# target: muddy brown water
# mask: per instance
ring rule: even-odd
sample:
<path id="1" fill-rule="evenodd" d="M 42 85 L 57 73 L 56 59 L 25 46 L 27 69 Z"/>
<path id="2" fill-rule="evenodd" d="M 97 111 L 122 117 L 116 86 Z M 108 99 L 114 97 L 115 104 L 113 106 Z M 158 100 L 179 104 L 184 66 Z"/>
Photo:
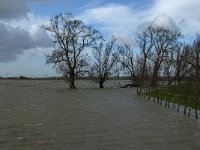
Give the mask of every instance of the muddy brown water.
<path id="1" fill-rule="evenodd" d="M 132 149 L 141 150 L 180 150 L 196 150 L 200 149 L 200 124 L 199 120 L 192 119 L 174 111 L 161 106 L 137 96 L 135 92 L 135 88 L 129 88 L 121 89 L 119 86 L 129 82 L 127 81 L 110 81 L 106 83 L 106 89 L 99 89 L 97 84 L 89 81 L 78 81 L 77 84 L 78 89 L 74 90 L 67 89 L 64 81 L 54 80 L 0 80 L 0 150 L 134 150 Z"/>

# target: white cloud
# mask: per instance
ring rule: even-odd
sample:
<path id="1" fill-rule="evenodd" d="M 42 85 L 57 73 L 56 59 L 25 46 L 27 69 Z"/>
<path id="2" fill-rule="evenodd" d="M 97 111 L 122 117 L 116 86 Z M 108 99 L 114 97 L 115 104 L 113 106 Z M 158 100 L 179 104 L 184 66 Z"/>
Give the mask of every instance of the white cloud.
<path id="1" fill-rule="evenodd" d="M 113 35 L 116 37 L 118 42 L 124 44 L 124 43 L 129 44 L 132 46 L 137 46 L 137 44 L 135 40 L 126 34 L 122 34 L 114 33 Z"/>
<path id="2" fill-rule="evenodd" d="M 165 14 L 162 14 L 154 18 L 153 22 L 152 20 L 152 25 L 156 27 L 162 27 L 166 29 L 173 30 L 178 30 L 178 28 L 175 23 L 173 19 Z"/>
<path id="3" fill-rule="evenodd" d="M 148 10 L 150 15 L 153 16 L 164 13 L 176 20 L 177 26 L 180 28 L 184 35 L 185 34 L 193 34 L 197 32 L 200 32 L 199 25 L 200 27 L 200 11 L 199 7 L 200 5 L 200 1 L 198 0 L 189 0 L 191 1 L 183 0 L 156 0 L 155 3 L 155 5 L 149 10 Z"/>
<path id="4" fill-rule="evenodd" d="M 156 0 L 155 3 L 154 8 L 153 6 L 152 12 L 155 14 L 162 13 L 160 12 L 168 14 L 170 16 L 176 17 L 178 18 L 182 18 L 182 17 L 186 19 L 196 18 L 198 15 L 200 11 L 199 9 L 200 3 L 200 1 L 198 0 L 189 0 L 191 1 L 183 0 Z"/>
<path id="5" fill-rule="evenodd" d="M 155 0 L 151 7 L 147 9 L 143 10 L 139 9 L 133 9 L 137 7 L 136 6 L 132 8 L 131 5 L 110 4 L 94 8 L 87 9 L 80 17 L 83 18 L 86 23 L 93 24 L 97 25 L 104 33 L 110 33 L 127 34 L 132 35 L 138 30 L 139 30 L 138 26 L 144 26 L 144 23 L 153 23 L 154 25 L 161 26 L 166 28 L 175 29 L 181 29 L 182 33 L 188 35 L 192 35 L 197 32 L 200 32 L 199 25 L 200 27 L 200 10 L 199 8 L 200 4 L 200 0 L 192 0 L 188 1 L 184 0 Z"/>
<path id="6" fill-rule="evenodd" d="M 17 27 L 20 27 L 24 29 L 28 29 L 29 28 L 33 25 L 41 26 L 48 23 L 48 22 L 50 18 L 49 16 L 42 16 L 36 15 L 32 13 L 27 13 L 27 17 L 25 18 L 23 18 L 19 20 L 11 19 L 13 20 L 1 20 L 0 22 L 5 23 L 3 24 L 11 26 L 15 28 Z"/>
<path id="7" fill-rule="evenodd" d="M 79 17 L 83 19 L 86 23 L 91 24 L 99 25 L 100 30 L 104 32 L 108 32 L 112 34 L 115 33 L 124 35 L 122 34 L 132 35 L 139 30 L 138 26 L 143 25 L 145 24 L 143 23 L 151 24 L 157 26 L 161 26 L 165 28 L 172 29 L 176 29 L 178 28 L 174 20 L 166 14 L 162 13 L 158 13 L 156 16 L 152 15 L 153 10 L 149 10 L 139 11 L 134 10 L 128 6 L 122 5 L 121 5 L 112 4 L 103 6 L 95 8 L 89 9 L 88 9 L 80 16 Z"/>
<path id="8" fill-rule="evenodd" d="M 162 14 L 157 16 L 153 19 L 152 20 L 152 21 L 145 22 L 141 24 L 137 27 L 137 31 L 140 32 L 142 31 L 149 26 L 152 26 L 156 28 L 158 27 L 162 27 L 162 28 L 171 30 L 176 31 L 174 30 L 178 31 L 177 30 L 179 31 L 180 30 L 177 26 L 174 20 L 170 17 L 165 14 Z"/>
<path id="9" fill-rule="evenodd" d="M 116 32 L 127 33 L 127 34 L 134 30 L 134 26 L 135 28 L 138 21 L 138 18 L 136 17 L 136 13 L 131 9 L 127 6 L 123 5 L 122 5 L 111 4 L 91 9 L 87 9 L 81 16 L 78 16 L 83 19 L 85 23 L 99 25 L 102 31 L 103 30 L 105 32 Z"/>

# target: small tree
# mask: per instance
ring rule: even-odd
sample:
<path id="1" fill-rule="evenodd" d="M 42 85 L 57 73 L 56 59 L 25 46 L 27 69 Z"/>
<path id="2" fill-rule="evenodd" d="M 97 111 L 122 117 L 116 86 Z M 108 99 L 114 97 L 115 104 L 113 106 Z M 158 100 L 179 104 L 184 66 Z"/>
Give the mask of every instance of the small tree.
<path id="1" fill-rule="evenodd" d="M 117 55 L 114 53 L 116 48 L 115 46 L 116 38 L 112 37 L 110 41 L 106 42 L 102 40 L 98 43 L 96 43 L 93 47 L 94 64 L 91 68 L 90 73 L 90 75 L 93 79 L 99 83 L 99 87 L 101 88 L 105 87 L 103 85 L 106 80 L 107 80 L 110 75 L 112 75 L 112 70 L 117 59 L 114 55 Z"/>
<path id="2" fill-rule="evenodd" d="M 95 41 L 97 39 L 101 37 L 101 34 L 96 30 L 84 24 L 81 20 L 75 19 L 72 15 L 68 13 L 69 14 L 60 14 L 50 19 L 50 24 L 42 27 L 50 33 L 55 48 L 53 52 L 51 54 L 47 55 L 47 59 L 46 62 L 48 63 L 52 63 L 59 73 L 62 73 L 69 84 L 70 88 L 76 88 L 74 81 L 76 76 L 78 75 L 82 75 L 86 72 L 85 68 L 88 64 L 86 60 L 85 54 L 84 52 L 85 48 L 90 47 Z"/>

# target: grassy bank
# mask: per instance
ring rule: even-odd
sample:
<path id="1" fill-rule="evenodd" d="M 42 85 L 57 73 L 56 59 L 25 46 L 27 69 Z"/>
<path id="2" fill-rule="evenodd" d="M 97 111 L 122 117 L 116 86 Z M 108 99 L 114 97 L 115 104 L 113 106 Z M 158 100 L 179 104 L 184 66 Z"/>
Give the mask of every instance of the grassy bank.
<path id="1" fill-rule="evenodd" d="M 168 100 L 166 101 L 174 103 L 189 107 L 200 110 L 200 83 L 194 82 L 188 82 L 180 85 L 175 85 L 167 87 L 161 88 L 158 89 L 160 90 L 153 89 L 148 93 L 146 93 L 150 95 L 149 96 L 158 98 L 164 100 Z"/>

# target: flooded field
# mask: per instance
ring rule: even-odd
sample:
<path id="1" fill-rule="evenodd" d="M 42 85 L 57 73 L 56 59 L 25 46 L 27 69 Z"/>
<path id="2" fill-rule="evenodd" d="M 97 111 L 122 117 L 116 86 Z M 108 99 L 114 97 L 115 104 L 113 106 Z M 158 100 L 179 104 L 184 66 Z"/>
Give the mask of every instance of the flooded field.
<path id="1" fill-rule="evenodd" d="M 77 81 L 77 85 L 78 89 L 72 90 L 68 89 L 63 81 L 59 80 L 0 80 L 0 150 L 134 150 L 146 150 L 197 150 L 200 146 L 200 121 L 186 117 L 182 114 L 161 106 L 137 96 L 134 88 L 118 88 L 122 86 L 130 81 L 120 81 L 112 80 L 106 83 L 105 89 L 99 89 L 98 84 L 88 81 Z"/>

